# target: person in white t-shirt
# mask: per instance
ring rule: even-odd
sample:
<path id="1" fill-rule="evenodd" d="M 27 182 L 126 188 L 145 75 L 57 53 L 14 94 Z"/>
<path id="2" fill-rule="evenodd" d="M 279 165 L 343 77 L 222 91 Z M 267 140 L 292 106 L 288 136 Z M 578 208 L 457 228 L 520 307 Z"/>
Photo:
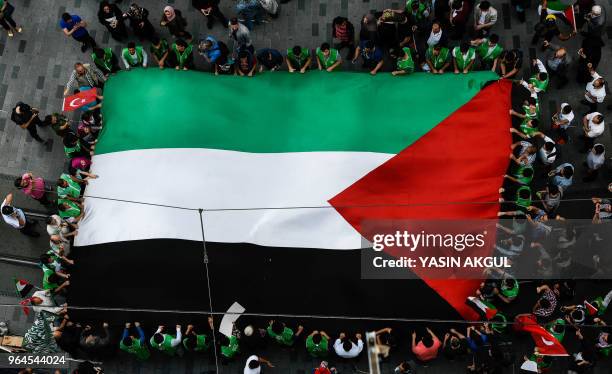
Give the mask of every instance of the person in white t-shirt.
<path id="1" fill-rule="evenodd" d="M 554 163 L 556 159 L 557 153 L 556 145 L 553 139 L 547 136 L 540 132 L 536 135 L 542 138 L 544 142 L 543 146 L 539 149 L 538 156 L 540 160 L 547 168 L 548 171 Z"/>
<path id="2" fill-rule="evenodd" d="M 588 169 L 586 175 L 583 179 L 584 182 L 588 182 L 593 181 L 597 177 L 598 171 L 605 163 L 605 148 L 603 144 L 597 143 L 593 147 L 588 153 L 586 158 L 586 162 Z"/>
<path id="3" fill-rule="evenodd" d="M 256 355 L 252 355 L 248 357 L 244 368 L 244 374 L 260 374 L 262 371 L 261 364 L 265 364 L 270 368 L 275 367 L 268 360 L 262 357 Z"/>
<path id="4" fill-rule="evenodd" d="M 559 135 L 558 144 L 566 144 L 569 140 L 567 130 L 571 125 L 574 118 L 574 114 L 571 106 L 567 103 L 562 103 L 558 111 L 553 115 L 552 120 L 553 124 L 553 128 L 558 130 Z"/>
<path id="5" fill-rule="evenodd" d="M 594 112 L 588 114 L 584 116 L 583 121 L 583 127 L 585 144 L 583 152 L 586 152 L 593 147 L 596 138 L 603 134 L 605 129 L 605 125 L 604 118 L 602 114 L 598 112 Z"/>
<path id="6" fill-rule="evenodd" d="M 593 68 L 591 62 L 588 65 L 593 80 L 586 85 L 584 99 L 580 102 L 590 107 L 589 108 L 589 112 L 596 112 L 598 104 L 603 103 L 605 96 L 606 96 L 605 81 Z"/>
<path id="7" fill-rule="evenodd" d="M 335 352 L 339 357 L 344 358 L 354 358 L 358 356 L 362 352 L 364 345 L 361 334 L 356 334 L 355 337 L 358 343 L 354 343 L 345 333 L 341 333 L 338 338 L 335 342 L 333 347 Z"/>
<path id="8" fill-rule="evenodd" d="M 12 193 L 9 193 L 5 198 L 2 203 L 0 207 L 1 212 L 3 220 L 9 225 L 14 228 L 19 230 L 23 234 L 27 236 L 36 237 L 40 236 L 40 234 L 34 230 L 35 223 L 27 219 L 22 209 L 17 208 L 12 205 L 13 199 Z"/>

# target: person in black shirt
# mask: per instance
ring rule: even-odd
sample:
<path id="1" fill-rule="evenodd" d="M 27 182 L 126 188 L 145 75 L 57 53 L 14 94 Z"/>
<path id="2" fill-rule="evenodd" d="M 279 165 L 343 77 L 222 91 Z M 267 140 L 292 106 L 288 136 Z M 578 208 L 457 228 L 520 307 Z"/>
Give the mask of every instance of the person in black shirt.
<path id="1" fill-rule="evenodd" d="M 124 40 L 128 36 L 126 27 L 124 22 L 123 13 L 116 4 L 111 4 L 107 1 L 102 1 L 99 6 L 98 17 L 100 23 L 107 28 L 113 39 L 114 39 L 120 42 Z"/>
<path id="2" fill-rule="evenodd" d="M 37 130 L 37 126 L 41 126 L 44 124 L 39 117 L 39 113 L 38 109 L 30 107 L 29 105 L 22 102 L 18 102 L 11 114 L 11 120 L 19 126 L 24 129 L 26 129 L 35 140 L 40 143 L 46 144 L 50 141 L 44 140 L 38 135 Z"/>
<path id="3" fill-rule="evenodd" d="M 576 34 L 574 30 L 569 34 L 562 34 L 557 25 L 557 16 L 548 13 L 546 6 L 546 2 L 544 2 L 541 9 L 539 22 L 535 27 L 535 32 L 531 42 L 533 45 L 537 44 L 540 38 L 543 38 L 546 42 L 551 42 L 554 37 L 558 37 L 560 41 L 565 41 L 569 39 Z"/>
<path id="4" fill-rule="evenodd" d="M 219 4 L 220 0 L 192 0 L 192 5 L 200 12 L 207 17 L 207 25 L 208 29 L 212 29 L 214 23 L 214 19 L 217 18 L 226 29 L 228 26 L 228 20 L 223 13 L 219 10 Z"/>
<path id="5" fill-rule="evenodd" d="M 513 49 L 511 50 L 503 51 L 500 56 L 500 63 L 501 77 L 506 79 L 515 77 L 519 72 L 522 66 L 522 60 L 523 56 L 522 52 L 518 49 Z"/>

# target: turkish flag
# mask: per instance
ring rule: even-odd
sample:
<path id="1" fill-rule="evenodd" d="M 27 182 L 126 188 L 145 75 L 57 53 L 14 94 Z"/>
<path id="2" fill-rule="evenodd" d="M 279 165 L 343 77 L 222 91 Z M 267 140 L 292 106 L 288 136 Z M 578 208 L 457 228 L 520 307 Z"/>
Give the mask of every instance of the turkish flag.
<path id="1" fill-rule="evenodd" d="M 91 89 L 80 92 L 74 95 L 70 96 L 64 98 L 62 110 L 66 112 L 72 111 L 81 107 L 85 105 L 95 101 L 97 97 L 97 92 L 95 88 L 91 88 Z"/>
<path id="2" fill-rule="evenodd" d="M 530 333 L 538 349 L 538 354 L 550 356 L 569 356 L 563 345 L 548 331 L 545 328 L 538 324 L 534 316 L 530 314 L 516 316 L 514 328 L 517 331 L 522 331 Z"/>

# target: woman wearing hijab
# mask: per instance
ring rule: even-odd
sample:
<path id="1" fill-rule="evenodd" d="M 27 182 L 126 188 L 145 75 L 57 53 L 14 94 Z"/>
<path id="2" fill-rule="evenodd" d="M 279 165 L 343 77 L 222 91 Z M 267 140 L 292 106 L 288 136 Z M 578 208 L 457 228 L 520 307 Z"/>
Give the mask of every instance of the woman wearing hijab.
<path id="1" fill-rule="evenodd" d="M 106 27 L 111 34 L 112 38 L 120 42 L 127 38 L 127 30 L 123 19 L 123 15 L 121 11 L 116 4 L 111 4 L 107 1 L 102 1 L 99 6 L 98 17 L 100 23 Z"/>
<path id="2" fill-rule="evenodd" d="M 124 19 L 127 18 L 130 20 L 130 25 L 133 30 L 135 34 L 141 41 L 145 39 L 151 41 L 156 34 L 155 30 L 152 25 L 148 18 L 149 12 L 146 8 L 142 7 L 135 3 L 132 3 L 127 12 L 123 16 Z"/>
<path id="3" fill-rule="evenodd" d="M 186 21 L 181 14 L 180 10 L 174 8 L 170 6 L 166 6 L 164 9 L 161 22 L 161 26 L 167 27 L 170 34 L 177 38 L 183 39 L 187 41 L 191 41 L 192 37 L 185 29 L 187 25 Z"/>

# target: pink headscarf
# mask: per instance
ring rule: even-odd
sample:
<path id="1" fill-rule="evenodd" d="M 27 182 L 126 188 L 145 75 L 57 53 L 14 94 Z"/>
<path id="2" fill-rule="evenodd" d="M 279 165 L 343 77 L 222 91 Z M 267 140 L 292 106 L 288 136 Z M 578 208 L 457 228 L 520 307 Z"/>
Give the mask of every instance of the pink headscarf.
<path id="1" fill-rule="evenodd" d="M 166 6 L 164 9 L 164 14 L 167 20 L 167 21 L 171 21 L 176 17 L 174 8 L 171 6 Z M 170 12 L 170 16 L 166 15 L 166 12 Z"/>

